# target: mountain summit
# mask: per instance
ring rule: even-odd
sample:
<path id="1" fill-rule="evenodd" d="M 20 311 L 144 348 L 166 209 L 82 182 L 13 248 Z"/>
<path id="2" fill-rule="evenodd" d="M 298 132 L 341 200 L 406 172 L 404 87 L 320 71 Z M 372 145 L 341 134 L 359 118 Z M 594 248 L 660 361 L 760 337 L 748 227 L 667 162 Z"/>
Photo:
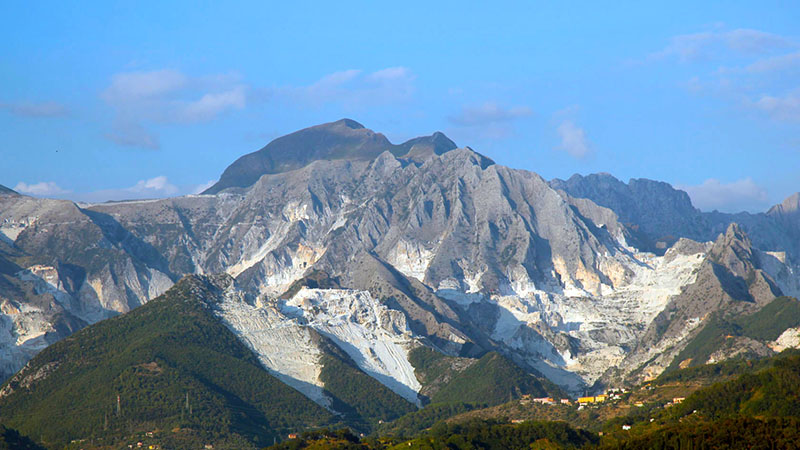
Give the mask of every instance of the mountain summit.
<path id="1" fill-rule="evenodd" d="M 395 146 L 382 133 L 377 133 L 350 119 L 342 119 L 338 121 L 319 125 L 304 129 L 276 139 L 258 151 L 240 157 L 224 171 L 219 181 L 202 194 L 215 194 L 225 189 L 233 187 L 243 188 L 253 185 L 262 175 L 281 173 L 299 169 L 316 160 L 372 160 L 385 151 L 389 151 L 396 157 L 407 156 L 417 161 L 432 155 L 438 155 L 456 148 L 455 144 L 443 134 L 439 132 L 427 137 L 419 137 Z"/>

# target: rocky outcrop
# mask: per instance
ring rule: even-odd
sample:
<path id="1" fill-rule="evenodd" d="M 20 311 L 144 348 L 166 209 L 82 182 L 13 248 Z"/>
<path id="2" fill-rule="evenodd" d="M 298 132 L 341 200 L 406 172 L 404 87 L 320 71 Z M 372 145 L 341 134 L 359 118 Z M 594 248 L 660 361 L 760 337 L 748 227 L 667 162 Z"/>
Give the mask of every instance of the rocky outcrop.
<path id="1" fill-rule="evenodd" d="M 764 268 L 758 251 L 754 249 L 748 236 L 737 224 L 731 224 L 724 234 L 720 235 L 708 251 L 707 255 L 698 269 L 696 280 L 684 287 L 655 318 L 635 348 L 621 364 L 622 371 L 615 369 L 605 375 L 612 378 L 622 372 L 634 372 L 633 378 L 627 381 L 632 383 L 639 382 L 656 376 L 672 364 L 673 360 L 713 317 L 732 317 L 753 313 L 779 296 L 783 294 L 773 277 Z M 688 242 L 681 245 L 682 249 L 696 246 Z M 767 345 L 759 344 L 761 353 Z M 720 359 L 725 355 L 720 354 L 716 357 Z"/>

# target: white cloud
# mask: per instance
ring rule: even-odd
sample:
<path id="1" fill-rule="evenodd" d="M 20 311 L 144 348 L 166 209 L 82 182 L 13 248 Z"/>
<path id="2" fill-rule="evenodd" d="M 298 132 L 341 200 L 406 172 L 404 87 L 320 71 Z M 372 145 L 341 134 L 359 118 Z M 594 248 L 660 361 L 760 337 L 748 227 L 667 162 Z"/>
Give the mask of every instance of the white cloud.
<path id="1" fill-rule="evenodd" d="M 737 29 L 728 31 L 715 30 L 674 36 L 664 49 L 650 55 L 650 59 L 659 59 L 674 57 L 684 62 L 690 62 L 708 60 L 732 53 L 742 55 L 761 55 L 796 47 L 792 41 L 779 35 L 752 29 Z"/>
<path id="2" fill-rule="evenodd" d="M 209 120 L 228 109 L 241 109 L 245 107 L 246 100 L 245 95 L 245 90 L 243 86 L 237 86 L 229 90 L 218 93 L 208 93 L 196 101 L 186 104 L 182 111 L 183 116 L 186 121 L 192 122 Z"/>
<path id="3" fill-rule="evenodd" d="M 694 206 L 705 211 L 717 210 L 724 212 L 733 212 L 748 211 L 755 212 L 765 210 L 769 205 L 769 199 L 766 190 L 755 183 L 752 178 L 749 177 L 728 183 L 724 183 L 717 179 L 707 179 L 702 184 L 694 186 L 678 185 L 676 186 L 688 193 Z"/>
<path id="4" fill-rule="evenodd" d="M 558 148 L 566 152 L 576 158 L 583 158 L 589 155 L 591 151 L 591 147 L 589 141 L 583 128 L 579 127 L 571 120 L 563 120 L 556 129 L 561 141 Z"/>
<path id="5" fill-rule="evenodd" d="M 145 180 L 140 180 L 133 186 L 127 189 L 130 192 L 139 194 L 162 196 L 170 196 L 175 194 L 178 192 L 178 188 L 169 182 L 166 176 L 158 176 Z"/>
<path id="6" fill-rule="evenodd" d="M 129 187 L 116 189 L 108 189 L 82 193 L 77 193 L 70 195 L 71 199 L 79 201 L 96 202 L 144 199 L 163 198 L 175 196 L 187 193 L 190 190 L 180 188 L 169 181 L 167 177 L 163 175 L 137 181 L 134 185 Z"/>
<path id="7" fill-rule="evenodd" d="M 415 89 L 414 82 L 416 77 L 410 69 L 403 67 L 391 67 L 369 73 L 356 69 L 333 72 L 306 86 L 288 86 L 275 89 L 272 93 L 278 98 L 302 105 L 320 106 L 331 103 L 337 103 L 346 107 L 357 108 L 403 102 L 411 98 Z"/>
<path id="8" fill-rule="evenodd" d="M 800 121 L 800 91 L 796 82 L 800 69 L 800 44 L 795 39 L 753 29 L 718 30 L 675 36 L 666 48 L 650 55 L 650 59 L 674 58 L 686 62 L 717 60 L 727 64 L 705 74 L 694 74 L 685 85 L 692 93 L 712 95 L 737 106 L 741 109 L 752 110 L 778 121 Z"/>
<path id="9" fill-rule="evenodd" d="M 103 99 L 112 103 L 123 101 L 151 99 L 160 98 L 183 88 L 187 83 L 187 77 L 179 71 L 168 69 L 143 72 L 137 72 L 119 73 L 112 76 L 111 84 L 102 94 Z"/>
<path id="10" fill-rule="evenodd" d="M 794 121 L 800 121 L 800 94 L 796 91 L 780 96 L 776 96 L 764 95 L 759 99 L 753 103 L 754 107 L 762 111 L 779 120 Z"/>
<path id="11" fill-rule="evenodd" d="M 19 182 L 13 189 L 20 193 L 42 197 L 47 197 L 61 195 L 69 193 L 70 191 L 61 188 L 54 182 L 42 182 L 30 184 L 23 182 Z"/>
<path id="12" fill-rule="evenodd" d="M 38 117 L 42 118 L 47 117 L 64 117 L 69 115 L 70 111 L 65 105 L 55 102 L 42 102 L 38 103 L 26 102 L 20 102 L 18 103 L 0 103 L 0 109 L 4 109 L 17 116 L 32 117 Z"/>
<path id="13" fill-rule="evenodd" d="M 384 81 L 405 80 L 414 77 L 409 68 L 397 66 L 399 67 L 391 67 L 379 70 L 372 73 L 367 76 L 368 79 L 379 82 Z"/>
<path id="14" fill-rule="evenodd" d="M 20 193 L 39 197 L 66 198 L 73 200 L 93 203 L 98 202 L 128 200 L 164 198 L 190 194 L 197 194 L 205 190 L 215 183 L 214 179 L 201 184 L 184 185 L 180 186 L 173 184 L 164 174 L 150 178 L 140 180 L 131 186 L 113 189 L 106 189 L 88 192 L 74 192 L 61 188 L 54 182 L 42 182 L 30 184 L 20 181 L 13 189 Z"/>
<path id="15" fill-rule="evenodd" d="M 174 125 L 209 121 L 228 111 L 243 109 L 247 102 L 247 87 L 239 82 L 238 77 L 229 75 L 216 75 L 196 77 L 190 77 L 177 70 L 166 69 L 152 71 L 119 73 L 112 76 L 111 84 L 99 95 L 115 112 L 113 130 L 105 134 L 106 138 L 119 145 L 155 149 L 159 148 L 158 137 L 146 125 L 155 123 Z"/>
<path id="16" fill-rule="evenodd" d="M 529 116 L 533 113 L 531 109 L 525 106 L 508 107 L 504 107 L 493 102 L 487 102 L 478 106 L 464 106 L 456 115 L 449 117 L 449 121 L 457 125 L 466 126 L 483 126 L 500 122 L 508 122 L 520 118 Z"/>
<path id="17" fill-rule="evenodd" d="M 766 58 L 758 60 L 744 68 L 746 72 L 753 73 L 762 73 L 777 72 L 792 69 L 796 69 L 800 68 L 800 51 Z"/>

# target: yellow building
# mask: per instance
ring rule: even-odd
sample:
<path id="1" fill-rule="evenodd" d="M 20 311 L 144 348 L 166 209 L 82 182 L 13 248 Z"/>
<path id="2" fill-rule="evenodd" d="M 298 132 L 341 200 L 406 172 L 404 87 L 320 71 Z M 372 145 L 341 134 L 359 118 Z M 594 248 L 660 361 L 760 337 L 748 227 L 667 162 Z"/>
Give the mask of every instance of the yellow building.
<path id="1" fill-rule="evenodd" d="M 600 395 L 598 395 L 594 397 L 594 401 L 597 402 L 602 402 L 606 401 L 608 396 L 604 394 Z"/>
<path id="2" fill-rule="evenodd" d="M 578 403 L 582 404 L 593 403 L 595 402 L 595 397 L 579 397 L 578 399 Z"/>

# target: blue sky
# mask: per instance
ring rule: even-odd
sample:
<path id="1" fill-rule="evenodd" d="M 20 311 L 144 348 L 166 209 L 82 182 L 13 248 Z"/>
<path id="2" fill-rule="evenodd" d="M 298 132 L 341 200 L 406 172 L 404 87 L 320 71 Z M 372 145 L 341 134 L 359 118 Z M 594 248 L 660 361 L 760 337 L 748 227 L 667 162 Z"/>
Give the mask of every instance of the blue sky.
<path id="1" fill-rule="evenodd" d="M 78 10 L 67 2 L 2 2 L 0 14 L 7 19 L 0 36 L 0 183 L 28 194 L 90 201 L 179 195 L 193 192 L 217 178 L 235 158 L 260 148 L 274 138 L 311 125 L 350 117 L 398 142 L 438 130 L 505 165 L 534 171 L 547 178 L 606 171 L 625 181 L 641 177 L 666 181 L 687 190 L 700 209 L 761 211 L 800 189 L 800 4 L 796 2 L 670 2 L 655 6 L 633 2 L 602 6 L 594 2 L 306 2 L 83 2 Z"/>

